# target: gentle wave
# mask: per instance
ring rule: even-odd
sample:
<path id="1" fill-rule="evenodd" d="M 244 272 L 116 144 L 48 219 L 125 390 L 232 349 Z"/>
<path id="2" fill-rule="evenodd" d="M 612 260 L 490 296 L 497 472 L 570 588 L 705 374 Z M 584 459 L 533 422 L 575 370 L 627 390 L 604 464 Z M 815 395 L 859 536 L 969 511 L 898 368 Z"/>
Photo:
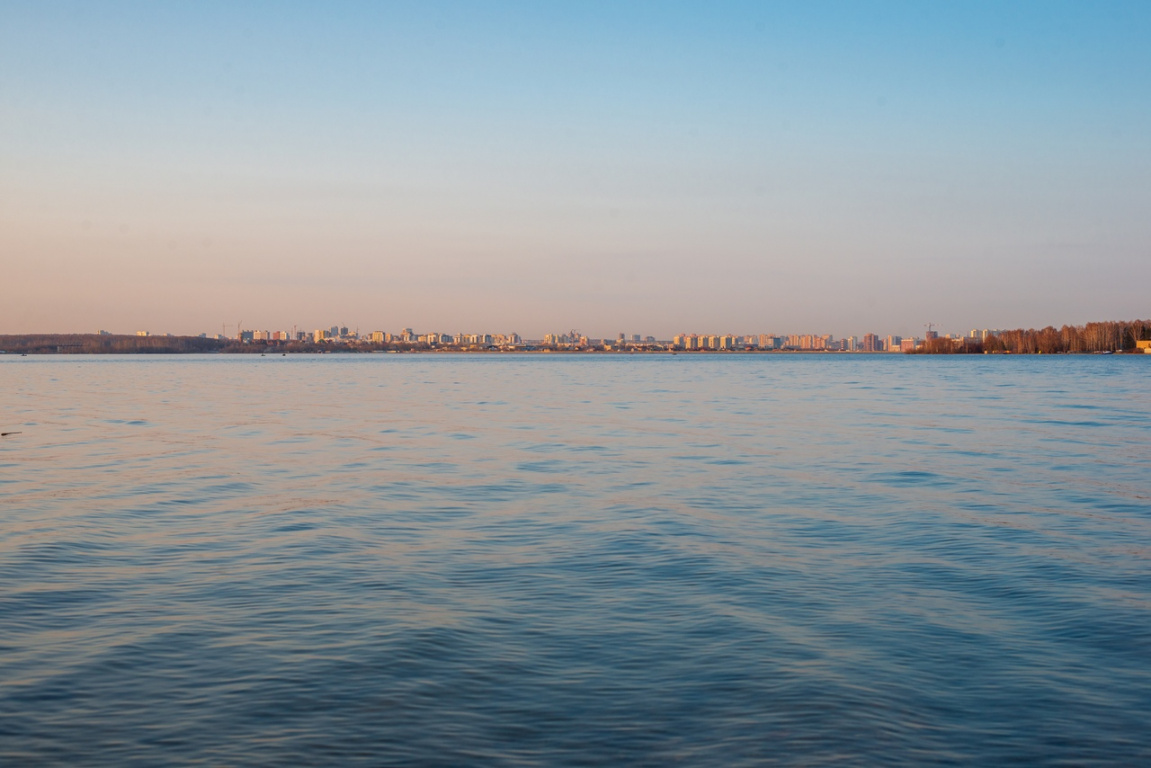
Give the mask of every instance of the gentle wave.
<path id="1" fill-rule="evenodd" d="M 0 361 L 0 415 L 18 434 L 0 441 L 0 762 L 13 765 L 762 765 L 1136 764 L 1151 761 L 1151 430 L 1150 361 L 1130 357 L 941 359 L 892 356 L 528 357 L 423 356 L 23 358 Z"/>

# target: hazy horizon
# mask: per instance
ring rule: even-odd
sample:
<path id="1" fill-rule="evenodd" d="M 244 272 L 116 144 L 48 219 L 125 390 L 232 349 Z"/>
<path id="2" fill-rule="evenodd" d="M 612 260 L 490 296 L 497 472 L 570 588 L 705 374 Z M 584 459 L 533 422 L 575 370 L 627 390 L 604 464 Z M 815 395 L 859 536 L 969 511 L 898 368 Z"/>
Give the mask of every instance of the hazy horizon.
<path id="1" fill-rule="evenodd" d="M 1151 244 L 1151 5 L 1136 2 L 931 5 L 898 3 L 536 5 L 521 3 L 271 5 L 267 4 L 8 3 L 0 35 L 0 242 L 4 271 L 0 332 L 216 333 L 242 319 L 249 329 L 325 328 L 337 323 L 364 331 L 517 332 L 530 339 L 576 327 L 593 338 L 633 332 L 667 339 L 680 332 L 884 334 L 920 335 L 928 321 L 947 332 L 1147 317 Z"/>

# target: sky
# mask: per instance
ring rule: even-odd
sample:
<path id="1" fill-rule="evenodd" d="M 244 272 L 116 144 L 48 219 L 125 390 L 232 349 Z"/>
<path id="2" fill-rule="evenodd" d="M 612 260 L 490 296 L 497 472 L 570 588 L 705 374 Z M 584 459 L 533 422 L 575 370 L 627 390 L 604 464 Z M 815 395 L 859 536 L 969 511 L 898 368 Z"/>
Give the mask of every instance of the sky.
<path id="1" fill-rule="evenodd" d="M 578 329 L 587 335 L 705 333 L 922 334 L 926 323 L 954 332 L 1151 317 L 1151 2 L 539 2 L 70 2 L 1 0 L 0 5 L 0 333 L 71 332 L 235 333 L 237 322 L 250 329 L 327 328 L 541 334 Z"/>

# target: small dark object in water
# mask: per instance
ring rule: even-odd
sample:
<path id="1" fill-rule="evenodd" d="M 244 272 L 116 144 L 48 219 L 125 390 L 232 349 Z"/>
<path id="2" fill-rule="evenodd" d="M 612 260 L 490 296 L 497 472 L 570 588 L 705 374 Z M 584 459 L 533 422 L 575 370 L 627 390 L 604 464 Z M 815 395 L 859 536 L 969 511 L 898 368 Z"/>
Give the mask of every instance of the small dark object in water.
<path id="1" fill-rule="evenodd" d="M 21 434 L 23 433 L 20 431 L 13 431 L 11 432 L 6 432 L 0 433 L 0 437 L 4 437 L 12 435 Z"/>

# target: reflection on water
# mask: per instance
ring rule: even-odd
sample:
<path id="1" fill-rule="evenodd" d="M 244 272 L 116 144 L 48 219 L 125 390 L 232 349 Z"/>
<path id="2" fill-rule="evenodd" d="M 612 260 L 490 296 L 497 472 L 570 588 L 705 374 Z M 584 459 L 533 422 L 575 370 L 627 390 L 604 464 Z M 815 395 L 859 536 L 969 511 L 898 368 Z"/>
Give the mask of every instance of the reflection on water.
<path id="1" fill-rule="evenodd" d="M 509 357 L 423 356 L 128 358 L 32 357 L 0 360 L 0 428 L 23 433 L 0 439 L 0 763 L 16 765 L 640 765 L 1134 763 L 1151 760 L 1151 358 L 928 358 L 845 356 Z"/>

